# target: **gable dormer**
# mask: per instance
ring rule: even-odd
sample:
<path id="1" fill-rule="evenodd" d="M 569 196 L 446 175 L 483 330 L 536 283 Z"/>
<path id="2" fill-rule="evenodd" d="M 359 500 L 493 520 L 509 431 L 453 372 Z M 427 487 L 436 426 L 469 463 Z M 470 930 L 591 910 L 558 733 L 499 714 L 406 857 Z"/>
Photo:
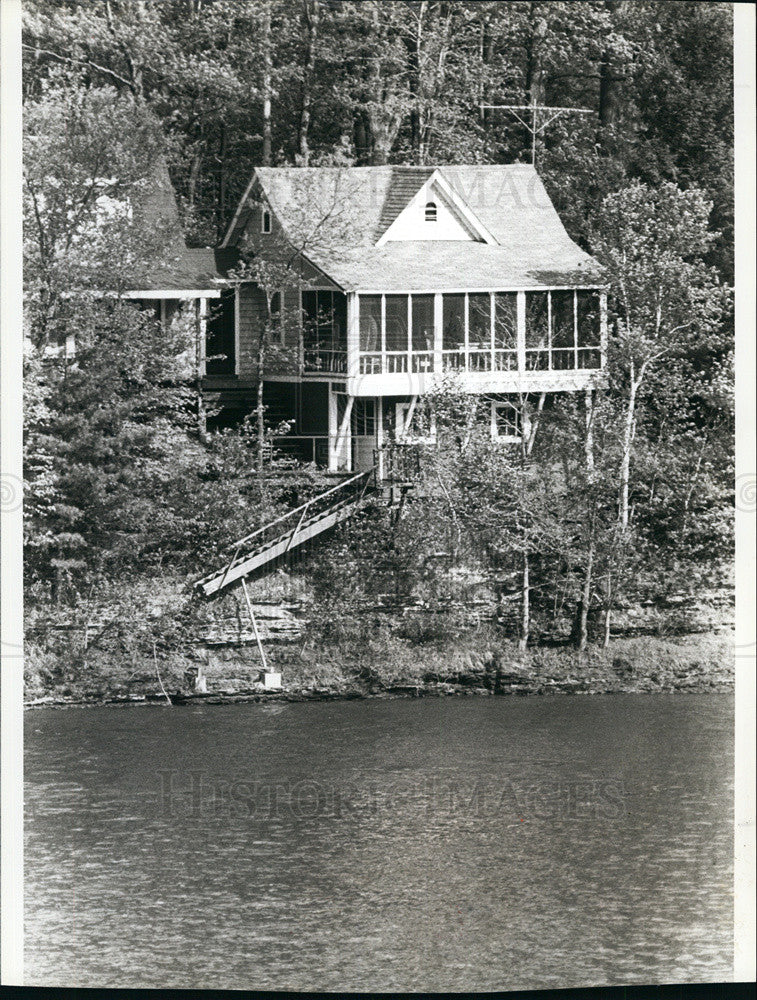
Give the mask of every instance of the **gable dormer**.
<path id="1" fill-rule="evenodd" d="M 376 247 L 390 242 L 445 241 L 460 241 L 496 244 L 495 239 L 460 196 L 445 179 L 439 170 L 435 170 L 425 181 L 377 241 Z"/>

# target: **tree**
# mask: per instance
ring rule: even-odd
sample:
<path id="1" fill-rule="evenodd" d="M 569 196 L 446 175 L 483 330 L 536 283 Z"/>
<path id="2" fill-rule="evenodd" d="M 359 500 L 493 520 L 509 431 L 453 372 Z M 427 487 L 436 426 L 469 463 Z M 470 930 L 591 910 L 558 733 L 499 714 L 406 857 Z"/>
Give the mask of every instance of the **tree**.
<path id="1" fill-rule="evenodd" d="M 144 107 L 108 88 L 86 88 L 76 83 L 49 88 L 39 100 L 27 102 L 25 109 L 24 162 L 25 280 L 31 336 L 38 345 L 59 333 L 57 325 L 64 296 L 75 290 L 108 288 L 117 293 L 148 275 L 158 262 L 169 263 L 178 233 L 172 194 L 162 163 L 166 147 L 158 123 Z"/>
<path id="2" fill-rule="evenodd" d="M 637 182 L 630 187 L 605 199 L 598 219 L 594 242 L 595 252 L 607 269 L 611 290 L 610 374 L 622 430 L 617 478 L 617 521 L 620 547 L 624 546 L 630 523 L 630 492 L 634 448 L 640 423 L 675 390 L 678 399 L 702 380 L 696 371 L 697 358 L 711 360 L 728 348 L 723 333 L 731 296 L 713 268 L 707 266 L 703 259 L 716 235 L 707 227 L 711 206 L 699 189 L 681 190 L 669 182 L 655 189 Z"/>

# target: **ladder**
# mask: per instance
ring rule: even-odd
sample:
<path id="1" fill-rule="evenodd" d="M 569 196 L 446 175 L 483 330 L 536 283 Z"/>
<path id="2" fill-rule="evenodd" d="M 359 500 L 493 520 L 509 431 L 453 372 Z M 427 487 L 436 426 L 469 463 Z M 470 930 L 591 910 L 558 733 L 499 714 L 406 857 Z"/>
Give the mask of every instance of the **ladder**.
<path id="1" fill-rule="evenodd" d="M 252 572 L 265 566 L 294 548 L 308 541 L 350 517 L 360 508 L 364 499 L 375 490 L 375 468 L 352 476 L 335 486 L 233 543 L 227 548 L 234 553 L 225 565 L 196 581 L 195 587 L 209 597 Z"/>

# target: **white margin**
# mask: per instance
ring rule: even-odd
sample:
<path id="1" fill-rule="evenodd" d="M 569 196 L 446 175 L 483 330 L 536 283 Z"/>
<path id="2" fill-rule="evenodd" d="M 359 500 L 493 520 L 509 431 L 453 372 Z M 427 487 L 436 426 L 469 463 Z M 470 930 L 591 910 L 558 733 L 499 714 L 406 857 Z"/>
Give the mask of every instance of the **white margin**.
<path id="1" fill-rule="evenodd" d="M 750 3 L 734 3 L 734 19 L 735 250 L 736 254 L 735 287 L 736 353 L 735 382 L 736 422 L 736 607 L 735 664 L 736 683 L 735 716 L 734 839 L 734 981 L 751 982 L 755 980 L 755 654 L 755 479 L 755 46 L 755 7 Z"/>
<path id="2" fill-rule="evenodd" d="M 21 0 L 0 0 L 0 227 L 0 427 L 2 431 L 0 458 L 2 501 L 0 505 L 0 629 L 2 660 L 0 676 L 0 710 L 2 789 L 0 804 L 0 894 L 3 909 L 0 930 L 0 980 L 4 986 L 23 983 L 23 712 L 22 495 L 22 235 Z"/>

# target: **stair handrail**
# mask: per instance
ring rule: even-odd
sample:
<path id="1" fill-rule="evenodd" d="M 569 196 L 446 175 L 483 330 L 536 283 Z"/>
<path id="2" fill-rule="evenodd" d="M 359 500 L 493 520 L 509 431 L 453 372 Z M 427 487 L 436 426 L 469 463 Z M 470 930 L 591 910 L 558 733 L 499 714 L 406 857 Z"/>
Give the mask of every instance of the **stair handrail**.
<path id="1" fill-rule="evenodd" d="M 203 582 L 222 574 L 222 581 L 218 589 L 222 589 L 230 571 L 234 566 L 239 558 L 242 549 L 247 543 L 260 536 L 271 528 L 291 518 L 295 515 L 300 514 L 300 524 L 304 519 L 305 513 L 321 501 L 356 483 L 364 477 L 363 488 L 356 500 L 361 501 L 367 489 L 371 475 L 375 474 L 375 468 L 355 474 L 326 491 L 313 497 L 301 505 L 267 523 L 255 531 L 231 543 L 226 547 L 226 551 L 233 551 L 233 554 L 224 567 L 217 571 L 208 573 L 196 582 L 196 586 L 201 586 Z"/>
<path id="2" fill-rule="evenodd" d="M 321 494 L 316 495 L 305 503 L 268 522 L 261 527 L 225 547 L 227 551 L 244 544 L 256 537 L 275 525 L 284 521 L 312 505 L 341 490 L 350 484 L 355 482 L 363 477 L 369 477 L 373 471 L 372 469 L 358 473 L 343 481 Z"/>

